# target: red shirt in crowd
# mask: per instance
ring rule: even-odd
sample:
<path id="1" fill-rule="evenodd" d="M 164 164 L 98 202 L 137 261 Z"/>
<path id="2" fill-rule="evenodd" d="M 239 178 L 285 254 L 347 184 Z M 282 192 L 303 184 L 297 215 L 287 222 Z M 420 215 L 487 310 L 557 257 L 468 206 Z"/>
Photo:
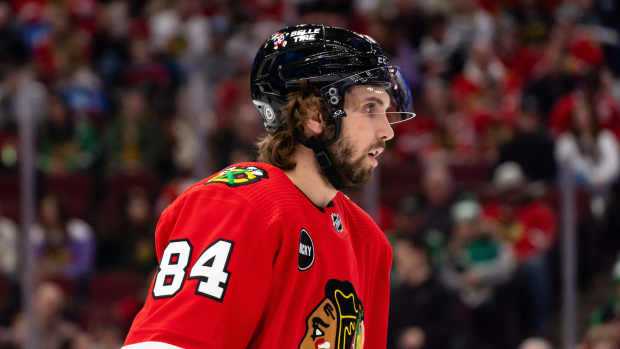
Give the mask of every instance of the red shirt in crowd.
<path id="1" fill-rule="evenodd" d="M 489 203 L 484 206 L 483 211 L 484 217 L 492 221 L 502 224 L 504 236 L 512 241 L 516 256 L 519 260 L 523 260 L 528 257 L 544 251 L 552 244 L 556 236 L 556 231 L 557 217 L 553 208 L 543 201 L 534 201 L 523 206 L 515 208 L 511 220 L 506 221 L 504 215 L 505 210 L 501 203 Z"/>
<path id="2" fill-rule="evenodd" d="M 549 127 L 554 134 L 558 135 L 571 129 L 572 115 L 576 97 L 573 93 L 569 93 L 558 100 L 555 104 L 550 113 L 549 122 Z M 599 123 L 602 128 L 608 129 L 614 133 L 619 140 L 620 138 L 620 112 L 617 107 L 614 98 L 610 95 L 602 95 L 597 100 L 596 109 Z"/>

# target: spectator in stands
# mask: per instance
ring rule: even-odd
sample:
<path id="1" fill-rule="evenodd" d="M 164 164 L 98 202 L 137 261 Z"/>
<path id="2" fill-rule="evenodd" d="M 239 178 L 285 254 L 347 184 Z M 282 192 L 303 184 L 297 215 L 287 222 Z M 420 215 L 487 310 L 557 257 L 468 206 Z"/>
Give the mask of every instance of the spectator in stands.
<path id="1" fill-rule="evenodd" d="M 613 133 L 600 127 L 595 106 L 593 100 L 582 94 L 577 94 L 573 111 L 571 129 L 560 136 L 556 143 L 555 156 L 558 163 L 567 165 L 572 172 L 578 184 L 590 191 L 592 198 L 591 206 L 593 215 L 601 218 L 605 212 L 608 199 L 607 194 L 609 189 L 618 178 L 620 171 L 620 151 L 618 142 Z"/>
<path id="2" fill-rule="evenodd" d="M 32 231 L 32 241 L 36 249 L 37 257 L 37 271 L 41 279 L 54 278 L 60 278 L 77 281 L 81 281 L 93 271 L 96 244 L 91 227 L 81 219 L 70 217 L 60 198 L 53 194 L 47 194 L 41 199 L 39 207 L 39 219 Z"/>
<path id="3" fill-rule="evenodd" d="M 522 100 L 520 116 L 516 119 L 515 131 L 511 139 L 500 147 L 499 151 L 498 164 L 509 162 L 515 162 L 520 166 L 529 181 L 543 181 L 550 184 L 556 180 L 556 163 L 554 157 L 554 142 L 547 131 L 541 123 L 538 99 L 535 95 L 525 95 Z"/>
<path id="4" fill-rule="evenodd" d="M 23 41 L 11 7 L 11 2 L 3 0 L 0 4 L 0 39 L 0 149 L 2 146 L 2 133 L 15 126 L 16 122 L 14 104 L 14 94 L 18 85 L 19 67 L 28 61 L 30 57 L 28 49 Z"/>
<path id="5" fill-rule="evenodd" d="M 163 138 L 160 123 L 152 121 L 144 94 L 140 89 L 132 88 L 119 95 L 119 100 L 121 104 L 121 109 L 115 120 L 108 124 L 104 137 L 106 166 L 109 173 L 118 173 L 149 170 L 156 170 L 160 164 L 162 155 L 162 142 Z"/>
<path id="6" fill-rule="evenodd" d="M 19 253 L 17 225 L 9 218 L 2 215 L 2 211 L 0 211 L 0 274 L 11 278 L 16 277 L 17 261 Z"/>
<path id="7" fill-rule="evenodd" d="M 208 48 L 212 40 L 209 22 L 202 10 L 202 4 L 199 2 L 174 2 L 152 2 L 149 9 L 150 14 L 148 23 L 150 36 L 149 42 L 159 53 L 178 54 L 182 60 L 186 61 L 193 57 L 202 57 Z M 233 62 L 222 62 L 225 64 Z"/>
<path id="8" fill-rule="evenodd" d="M 450 121 L 451 105 L 449 96 L 447 92 L 445 83 L 440 78 L 430 78 L 425 81 L 422 94 L 419 105 L 416 105 L 416 122 L 412 123 L 403 123 L 396 125 L 395 131 L 399 136 L 394 142 L 395 149 L 403 159 L 413 158 L 423 162 L 428 158 L 444 151 L 446 137 L 445 132 L 447 125 Z"/>
<path id="9" fill-rule="evenodd" d="M 595 308 L 590 316 L 590 321 L 589 326 L 591 330 L 602 325 L 620 321 L 620 309 L 617 304 L 620 304 L 620 259 L 618 259 L 613 268 L 611 277 L 612 279 L 612 293 L 606 303 Z"/>
<path id="10" fill-rule="evenodd" d="M 525 291 L 517 293 L 523 319 L 520 324 L 523 332 L 528 336 L 538 334 L 546 326 L 549 319 L 549 280 L 548 259 L 549 250 L 554 246 L 556 237 L 556 226 L 558 218 L 553 208 L 539 197 L 544 193 L 544 189 L 538 184 L 532 184 L 526 179 L 520 166 L 513 162 L 507 162 L 499 165 L 494 174 L 493 183 L 496 198 L 484 204 L 484 218 L 502 238 L 512 244 L 517 264 L 516 278 L 517 286 Z"/>
<path id="11" fill-rule="evenodd" d="M 516 23 L 519 36 L 525 44 L 538 44 L 545 43 L 548 38 L 553 23 L 551 14 L 548 8 L 543 2 L 532 0 L 516 1 L 514 5 L 508 8 L 508 13 Z"/>
<path id="12" fill-rule="evenodd" d="M 411 88 L 414 89 L 420 87 L 421 77 L 419 69 L 419 55 L 405 36 L 407 32 L 411 29 L 421 32 L 425 29 L 424 20 L 420 15 L 416 15 L 415 12 L 407 13 L 410 9 L 407 7 L 415 7 L 416 3 L 410 3 L 400 2 L 395 5 L 399 7 L 405 11 L 399 12 L 399 18 L 395 18 L 379 16 L 369 16 L 370 22 L 366 31 L 375 40 L 382 43 L 384 51 L 391 57 L 392 64 L 400 67 L 403 75 Z M 407 19 L 416 21 L 420 26 L 412 26 L 408 25 Z"/>
<path id="13" fill-rule="evenodd" d="M 167 132 L 171 140 L 171 153 L 172 161 L 177 172 L 183 175 L 191 174 L 195 169 L 200 154 L 205 151 L 198 136 L 200 135 L 198 128 L 206 122 L 209 117 L 209 111 L 200 111 L 196 112 L 195 104 L 192 99 L 196 95 L 191 93 L 190 89 L 185 88 L 179 91 L 175 98 L 175 107 L 174 114 L 167 126 Z"/>
<path id="14" fill-rule="evenodd" d="M 568 38 L 568 32 L 556 25 L 552 30 L 546 45 L 540 49 L 540 57 L 532 67 L 532 76 L 525 84 L 526 94 L 532 94 L 538 97 L 539 106 L 544 125 L 547 125 L 550 117 L 549 115 L 558 99 L 570 92 L 576 87 L 578 79 L 575 72 L 568 68 L 571 67 L 566 54 L 566 49 Z"/>
<path id="15" fill-rule="evenodd" d="M 421 215 L 422 211 L 421 210 L 420 198 L 416 196 L 410 195 L 403 198 L 398 202 L 398 206 L 394 214 L 393 227 L 393 233 L 396 234 L 408 233 L 412 234 L 420 229 L 422 216 Z"/>
<path id="16" fill-rule="evenodd" d="M 20 289 L 19 285 L 18 262 L 19 250 L 18 231 L 17 226 L 10 218 L 2 216 L 2 213 L 0 209 L 0 327 L 8 326 L 12 319 L 19 309 Z"/>
<path id="17" fill-rule="evenodd" d="M 460 317 L 464 309 L 456 296 L 451 293 L 438 281 L 430 263 L 429 254 L 423 241 L 411 235 L 400 235 L 394 244 L 394 259 L 395 275 L 400 280 L 391 293 L 391 298 L 388 340 L 388 348 L 403 349 L 464 348 L 465 338 L 464 323 Z"/>
<path id="18" fill-rule="evenodd" d="M 22 64 L 28 60 L 30 55 L 26 46 L 21 37 L 21 34 L 15 20 L 15 15 L 12 10 L 10 1 L 2 1 L 0 4 L 0 36 L 2 39 L 0 42 L 0 61 L 5 64 Z M 0 124 L 2 124 L 1 120 L 0 116 Z"/>
<path id="19" fill-rule="evenodd" d="M 503 88 L 504 82 L 507 74 L 505 66 L 497 56 L 492 45 L 488 40 L 478 39 L 472 43 L 468 57 L 463 70 L 463 77 L 475 89 L 499 89 Z"/>
<path id="20" fill-rule="evenodd" d="M 592 69 L 583 74 L 578 80 L 578 84 L 574 90 L 564 95 L 554 104 L 549 116 L 549 127 L 552 133 L 558 136 L 565 132 L 570 131 L 573 126 L 573 117 L 577 107 L 584 101 L 592 103 L 594 111 L 597 111 L 593 115 L 601 129 L 611 130 L 617 138 L 620 137 L 620 111 L 616 97 L 612 94 L 614 81 L 609 69 L 603 68 L 598 69 Z"/>
<path id="21" fill-rule="evenodd" d="M 452 208 L 453 219 L 455 224 L 441 273 L 441 279 L 448 288 L 458 293 L 460 298 L 471 312 L 472 318 L 473 335 L 475 342 L 471 347 L 484 348 L 507 348 L 515 345 L 516 338 L 515 327 L 511 318 L 515 313 L 514 304 L 509 296 L 509 292 L 502 289 L 511 279 L 515 264 L 512 248 L 510 244 L 500 239 L 496 233 L 481 220 L 481 207 L 475 199 L 465 198 L 455 203 Z M 502 321 L 496 321 L 501 317 Z"/>
<path id="22" fill-rule="evenodd" d="M 447 33 L 448 27 L 448 17 L 440 12 L 429 16 L 429 28 L 427 33 L 422 38 L 419 47 L 420 56 L 427 78 L 432 78 L 452 74 L 450 62 L 451 58 L 456 55 L 458 47 L 456 42 L 448 37 Z"/>
<path id="23" fill-rule="evenodd" d="M 451 158 L 453 162 L 462 163 L 474 163 L 483 161 L 487 162 L 494 157 L 499 139 L 498 125 L 499 112 L 502 108 L 503 97 L 508 91 L 507 78 L 508 74 L 504 65 L 498 57 L 492 45 L 486 40 L 476 40 L 472 44 L 463 68 L 462 72 L 451 81 L 452 100 L 456 108 L 446 122 L 451 151 Z"/>
<path id="24" fill-rule="evenodd" d="M 100 239 L 98 259 L 98 265 L 100 269 L 116 269 L 131 270 L 146 273 L 152 271 L 156 264 L 154 246 L 154 229 L 153 206 L 147 192 L 141 188 L 135 187 L 129 189 L 121 202 L 121 218 L 110 231 L 104 232 Z"/>
<path id="25" fill-rule="evenodd" d="M 447 34 L 450 40 L 454 41 L 456 47 L 469 47 L 474 42 L 486 41 L 487 43 L 491 42 L 494 33 L 495 25 L 495 19 L 485 9 L 480 6 L 478 1 L 472 0 L 454 0 L 450 21 L 450 25 Z"/>
<path id="26" fill-rule="evenodd" d="M 34 296 L 34 327 L 36 332 L 38 348 L 47 349 L 60 349 L 66 347 L 74 336 L 78 333 L 78 327 L 64 317 L 63 312 L 67 299 L 62 289 L 56 284 L 52 282 L 43 282 L 37 286 Z M 15 319 L 10 328 L 2 334 L 0 330 L 0 345 L 11 345 L 21 348 L 25 347 L 29 337 L 36 334 L 27 332 L 27 327 L 25 315 L 21 312 Z"/>
<path id="27" fill-rule="evenodd" d="M 99 143 L 95 128 L 87 117 L 80 117 L 76 119 L 71 115 L 63 98 L 59 94 L 55 94 L 50 97 L 48 107 L 49 111 L 47 120 L 45 120 L 39 136 L 39 163 L 42 171 L 49 174 L 64 173 L 89 169 L 97 159 L 99 148 Z"/>
<path id="28" fill-rule="evenodd" d="M 171 73 L 155 54 L 154 50 L 149 40 L 149 33 L 146 23 L 137 23 L 131 29 L 131 39 L 129 42 L 129 61 L 123 72 L 123 81 L 125 85 L 145 89 L 152 93 L 152 96 L 162 98 L 172 91 L 174 81 Z M 155 100 L 153 102 L 159 102 Z"/>
<path id="29" fill-rule="evenodd" d="M 581 346 L 582 348 L 591 349 L 614 349 L 620 347 L 620 321 L 615 321 L 592 328 L 586 334 L 584 342 Z"/>
<path id="30" fill-rule="evenodd" d="M 446 242 L 446 237 L 443 233 L 436 229 L 423 229 L 423 208 L 421 204 L 419 196 L 410 195 L 403 198 L 399 201 L 397 209 L 394 216 L 394 222 L 393 233 L 397 236 L 404 235 L 411 236 L 423 242 L 428 254 L 428 260 L 434 269 L 440 267 L 444 256 Z"/>
<path id="31" fill-rule="evenodd" d="M 98 74 L 102 79 L 107 88 L 118 86 L 121 82 L 123 69 L 129 60 L 128 33 L 130 26 L 130 4 L 123 1 L 114 1 L 106 3 L 99 3 L 98 20 L 98 25 L 94 33 L 92 46 L 93 64 Z"/>
<path id="32" fill-rule="evenodd" d="M 447 166 L 440 162 L 433 162 L 424 167 L 422 175 L 422 193 L 424 201 L 422 224 L 422 229 L 427 232 L 432 231 L 437 231 L 443 238 L 446 242 L 452 231 L 452 216 L 450 211 L 455 199 L 456 195 L 452 176 Z"/>

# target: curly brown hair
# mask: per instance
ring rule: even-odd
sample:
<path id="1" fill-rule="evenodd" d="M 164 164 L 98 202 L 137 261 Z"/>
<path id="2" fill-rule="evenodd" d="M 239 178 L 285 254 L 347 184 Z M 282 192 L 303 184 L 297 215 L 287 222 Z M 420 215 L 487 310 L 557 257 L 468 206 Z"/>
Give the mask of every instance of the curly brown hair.
<path id="1" fill-rule="evenodd" d="M 301 91 L 291 93 L 287 97 L 287 102 L 281 109 L 282 117 L 286 120 L 284 128 L 263 137 L 258 143 L 258 161 L 265 162 L 271 164 L 284 170 L 291 170 L 295 168 L 296 164 L 293 159 L 293 155 L 297 146 L 305 138 L 304 127 L 304 123 L 310 116 L 312 112 L 317 111 L 326 126 L 323 131 L 319 136 L 319 139 L 324 140 L 333 138 L 336 129 L 336 125 L 334 120 L 328 116 L 326 105 L 321 98 L 317 89 L 313 89 L 307 85 L 302 86 Z"/>

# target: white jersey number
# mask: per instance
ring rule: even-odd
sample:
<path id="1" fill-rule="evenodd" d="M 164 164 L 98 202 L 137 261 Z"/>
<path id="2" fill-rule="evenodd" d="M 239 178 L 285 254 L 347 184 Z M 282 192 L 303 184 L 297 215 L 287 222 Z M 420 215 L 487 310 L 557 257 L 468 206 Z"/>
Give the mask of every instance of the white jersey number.
<path id="1" fill-rule="evenodd" d="M 223 239 L 219 239 L 204 250 L 190 271 L 189 279 L 198 279 L 199 281 L 196 287 L 196 294 L 205 296 L 221 302 L 224 296 L 230 273 L 226 270 L 232 250 L 233 242 Z M 186 276 L 188 266 L 191 259 L 192 247 L 188 240 L 172 240 L 164 250 L 153 288 L 153 298 L 161 298 L 174 296 L 183 286 Z"/>

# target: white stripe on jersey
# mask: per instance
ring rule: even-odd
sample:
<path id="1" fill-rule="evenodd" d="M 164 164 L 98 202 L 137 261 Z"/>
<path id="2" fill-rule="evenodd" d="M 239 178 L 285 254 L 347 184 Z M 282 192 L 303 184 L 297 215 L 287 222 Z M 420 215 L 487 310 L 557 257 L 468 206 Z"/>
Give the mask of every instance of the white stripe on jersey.
<path id="1" fill-rule="evenodd" d="M 143 342 L 124 346 L 120 349 L 183 349 L 183 348 L 169 344 L 161 342 L 154 342 L 150 341 L 148 342 Z"/>

